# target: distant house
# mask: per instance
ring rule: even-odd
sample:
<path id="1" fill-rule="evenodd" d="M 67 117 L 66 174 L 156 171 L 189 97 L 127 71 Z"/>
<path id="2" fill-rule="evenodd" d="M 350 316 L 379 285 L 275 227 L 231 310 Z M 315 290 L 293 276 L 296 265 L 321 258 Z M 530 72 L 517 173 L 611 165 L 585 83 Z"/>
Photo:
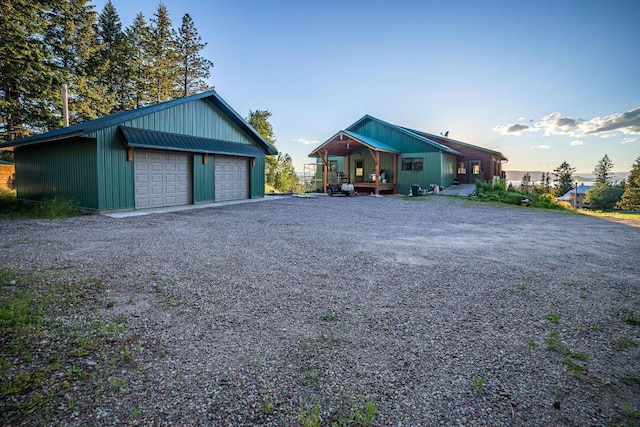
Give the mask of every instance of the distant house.
<path id="1" fill-rule="evenodd" d="M 99 211 L 124 210 L 251 198 L 264 196 L 265 155 L 277 154 L 276 150 L 268 143 L 235 111 L 213 90 L 199 94 L 121 113 L 1 144 L 0 149 L 13 149 L 15 161 L 15 183 L 18 198 L 36 201 L 57 196 L 71 198 L 84 208 Z"/>
<path id="2" fill-rule="evenodd" d="M 339 131 L 310 153 L 309 157 L 316 157 L 316 171 L 317 188 L 326 190 L 328 184 L 343 179 L 353 183 L 357 191 L 398 193 L 407 194 L 413 185 L 417 184 L 424 188 L 434 185 L 445 187 L 458 183 L 475 183 L 476 180 L 489 181 L 496 177 L 503 177 L 502 164 L 508 160 L 499 152 L 448 138 L 388 123 L 369 115 L 365 116 L 345 129 Z"/>
<path id="3" fill-rule="evenodd" d="M 563 195 L 556 198 L 559 201 L 564 201 L 570 203 L 571 206 L 575 206 L 577 208 L 582 208 L 589 207 L 589 203 L 585 202 L 585 196 L 587 191 L 593 187 L 591 185 L 579 184 L 576 191 L 575 188 L 569 191 Z M 574 200 L 577 202 L 574 204 Z"/>

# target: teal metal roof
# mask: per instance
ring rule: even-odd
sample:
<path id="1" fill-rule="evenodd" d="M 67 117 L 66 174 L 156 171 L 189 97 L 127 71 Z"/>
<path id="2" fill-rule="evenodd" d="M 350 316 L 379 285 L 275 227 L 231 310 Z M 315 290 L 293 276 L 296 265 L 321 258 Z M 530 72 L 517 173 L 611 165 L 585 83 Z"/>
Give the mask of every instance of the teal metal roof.
<path id="1" fill-rule="evenodd" d="M 126 140 L 127 146 L 143 148 L 159 149 L 177 151 L 232 155 L 239 156 L 254 157 L 263 156 L 264 152 L 259 148 L 254 145 L 237 143 L 213 139 L 170 133 L 121 126 L 120 128 Z"/>
<path id="2" fill-rule="evenodd" d="M 402 128 L 438 143 L 444 144 L 443 145 L 447 143 L 458 144 L 465 147 L 468 147 L 482 151 L 495 155 L 502 158 L 504 160 L 508 159 L 501 153 L 497 151 L 471 144 L 460 141 L 454 140 L 450 138 L 436 135 L 425 132 L 412 129 L 408 128 Z"/>
<path id="3" fill-rule="evenodd" d="M 48 142 L 82 136 L 130 120 L 185 103 L 203 99 L 211 103 L 221 110 L 255 142 L 262 150 L 264 154 L 273 155 L 278 154 L 276 149 L 270 144 L 213 90 L 198 94 L 124 112 L 54 130 L 41 134 L 19 139 L 13 141 L 0 144 L 0 148 L 7 148 Z"/>
<path id="4" fill-rule="evenodd" d="M 341 132 L 355 139 L 372 148 L 379 150 L 386 151 L 394 153 L 399 153 L 399 151 L 388 145 L 376 139 L 345 130 Z"/>
<path id="5" fill-rule="evenodd" d="M 366 115 L 348 127 L 347 130 L 355 129 L 363 122 L 369 120 L 374 121 L 390 128 L 392 128 L 421 142 L 430 145 L 439 149 L 445 152 L 460 156 L 463 154 L 445 145 L 438 143 L 406 128 L 389 123 L 369 115 Z"/>

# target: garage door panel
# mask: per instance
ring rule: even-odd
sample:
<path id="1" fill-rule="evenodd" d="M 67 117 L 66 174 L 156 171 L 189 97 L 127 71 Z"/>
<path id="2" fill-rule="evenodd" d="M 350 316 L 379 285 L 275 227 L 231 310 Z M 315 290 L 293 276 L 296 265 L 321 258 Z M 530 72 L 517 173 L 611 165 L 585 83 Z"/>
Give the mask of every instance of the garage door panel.
<path id="1" fill-rule="evenodd" d="M 249 197 L 249 178 L 248 159 L 239 157 L 217 156 L 215 159 L 215 201 L 245 199 Z"/>
<path id="2" fill-rule="evenodd" d="M 191 187 L 189 154 L 147 150 L 134 150 L 135 186 L 135 199 L 136 208 L 142 208 L 168 206 L 191 203 Z"/>

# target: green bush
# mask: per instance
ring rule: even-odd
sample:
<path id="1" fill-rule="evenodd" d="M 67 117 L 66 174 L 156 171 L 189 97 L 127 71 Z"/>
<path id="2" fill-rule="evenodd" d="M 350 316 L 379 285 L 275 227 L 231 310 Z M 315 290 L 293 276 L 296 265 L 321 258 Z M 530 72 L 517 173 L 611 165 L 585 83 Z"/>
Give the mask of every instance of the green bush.
<path id="1" fill-rule="evenodd" d="M 520 205 L 523 199 L 528 199 L 534 207 L 549 209 L 565 209 L 553 197 L 547 194 L 541 195 L 536 192 L 525 193 L 517 190 L 511 185 L 507 188 L 506 181 L 502 179 L 493 184 L 481 181 L 476 181 L 476 191 L 478 199 L 488 201 L 493 201 L 515 205 Z"/>
<path id="2" fill-rule="evenodd" d="M 36 204 L 26 203 L 17 199 L 15 191 L 0 189 L 0 215 L 7 215 L 11 217 L 28 217 L 51 218 L 63 218 L 80 215 L 81 211 L 73 200 L 67 198 L 55 197 L 51 199 L 47 199 L 40 203 Z"/>

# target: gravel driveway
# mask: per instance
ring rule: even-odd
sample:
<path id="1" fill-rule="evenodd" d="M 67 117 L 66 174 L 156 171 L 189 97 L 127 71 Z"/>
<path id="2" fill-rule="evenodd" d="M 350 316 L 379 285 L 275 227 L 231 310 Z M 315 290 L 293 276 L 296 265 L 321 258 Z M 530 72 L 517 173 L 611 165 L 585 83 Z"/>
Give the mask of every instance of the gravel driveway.
<path id="1" fill-rule="evenodd" d="M 318 407 L 323 425 L 367 425 L 360 412 L 376 407 L 375 426 L 455 425 L 528 426 L 638 425 L 640 417 L 640 228 L 590 217 L 511 206 L 499 206 L 450 197 L 431 197 L 418 201 L 397 196 L 292 198 L 122 219 L 93 215 L 57 221 L 37 220 L 1 221 L 3 255 L 1 266 L 53 275 L 80 275 L 98 279 L 101 305 L 97 315 L 106 320 L 126 315 L 128 330 L 135 332 L 139 350 L 121 373 L 130 378 L 126 386 L 101 390 L 100 398 L 85 398 L 69 390 L 75 409 L 49 412 L 47 424 L 78 425 L 297 425 Z"/>

